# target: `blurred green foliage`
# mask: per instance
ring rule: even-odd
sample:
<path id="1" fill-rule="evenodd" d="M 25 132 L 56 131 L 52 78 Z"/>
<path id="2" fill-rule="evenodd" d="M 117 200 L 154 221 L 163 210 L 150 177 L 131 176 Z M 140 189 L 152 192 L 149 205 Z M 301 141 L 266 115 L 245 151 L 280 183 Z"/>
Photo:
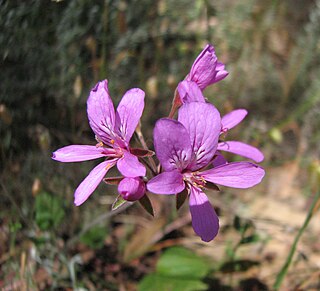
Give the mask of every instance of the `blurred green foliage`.
<path id="1" fill-rule="evenodd" d="M 236 108 L 245 107 L 251 112 L 241 129 L 232 131 L 232 139 L 241 136 L 241 140 L 263 147 L 267 164 L 281 163 L 303 155 L 303 165 L 319 171 L 320 137 L 320 0 L 219 1 L 201 0 L 192 1 L 182 0 L 100 0 L 30 1 L 0 0 L 0 162 L 1 180 L 0 227 L 8 225 L 11 234 L 8 245 L 2 242 L 0 249 L 2 253 L 12 250 L 30 238 L 41 243 L 35 244 L 36 262 L 49 270 L 54 281 L 44 287 L 76 285 L 73 278 L 71 284 L 65 267 L 72 258 L 68 243 L 77 240 L 94 249 L 103 248 L 109 229 L 104 225 L 95 227 L 81 236 L 82 226 L 105 212 L 115 197 L 105 202 L 115 192 L 98 189 L 84 208 L 73 208 L 72 197 L 74 189 L 94 163 L 61 166 L 50 159 L 51 151 L 68 144 L 94 144 L 94 138 L 87 122 L 85 103 L 90 89 L 99 79 L 110 79 L 110 92 L 116 103 L 128 88 L 139 87 L 146 91 L 147 96 L 142 129 L 150 146 L 152 142 L 152 127 L 156 119 L 167 115 L 176 84 L 188 73 L 194 59 L 208 41 L 215 45 L 219 59 L 225 63 L 230 75 L 223 81 L 207 89 L 204 94 L 224 113 Z M 208 270 L 202 260 L 173 249 L 162 255 L 157 265 L 157 271 L 142 281 L 141 288 L 155 282 L 161 284 L 176 271 L 184 278 L 192 271 L 197 276 L 189 289 L 206 288 L 202 280 Z M 235 216 L 234 227 L 240 237 L 238 241 L 230 243 L 226 250 L 232 267 L 249 263 L 237 261 L 236 252 L 239 247 L 260 240 L 251 225 Z M 310 188 L 317 188 L 319 176 L 311 174 Z M 184 280 L 176 282 L 171 277 L 173 286 L 186 289 Z M 103 278 L 104 285 L 116 286 L 118 282 Z M 180 262 L 174 271 L 167 266 L 176 264 L 173 258 Z M 56 269 L 57 261 L 62 262 L 60 268 Z M 11 268 L 10 259 L 5 270 Z M 20 266 L 18 262 L 14 269 L 19 270 Z M 186 272 L 181 266 L 188 266 Z M 0 283 L 4 275 L 0 274 Z"/>
<path id="2" fill-rule="evenodd" d="M 65 216 L 65 212 L 63 208 L 63 202 L 60 197 L 57 197 L 45 192 L 37 194 L 35 201 L 35 222 L 42 231 L 56 229 L 62 221 Z"/>
<path id="3" fill-rule="evenodd" d="M 90 229 L 80 237 L 80 241 L 93 249 L 97 249 L 102 247 L 104 243 L 104 240 L 108 232 L 106 228 L 106 227 L 99 226 L 95 226 Z"/>

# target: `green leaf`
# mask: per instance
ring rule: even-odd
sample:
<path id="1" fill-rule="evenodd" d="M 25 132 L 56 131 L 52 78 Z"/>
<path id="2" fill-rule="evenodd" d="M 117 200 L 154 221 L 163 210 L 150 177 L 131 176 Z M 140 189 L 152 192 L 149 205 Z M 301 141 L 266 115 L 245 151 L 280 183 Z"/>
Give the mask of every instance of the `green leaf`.
<path id="1" fill-rule="evenodd" d="M 118 195 L 118 196 L 115 200 L 112 205 L 112 210 L 116 210 L 117 209 L 121 206 L 125 204 L 127 201 L 123 199 L 121 195 Z"/>
<path id="2" fill-rule="evenodd" d="M 198 256 L 194 253 L 184 248 L 178 247 L 173 247 L 164 252 L 164 253 L 160 258 L 157 264 L 157 273 L 162 275 L 171 276 L 177 278 L 177 277 L 189 279 L 201 279 L 206 276 L 210 269 L 210 267 L 206 261 L 202 258 Z"/>
<path id="3" fill-rule="evenodd" d="M 186 291 L 203 290 L 207 290 L 208 286 L 201 281 L 196 279 L 182 278 L 176 278 L 159 274 L 155 273 L 157 274 L 152 274 L 148 275 L 142 279 L 138 286 L 138 291 L 151 291 L 149 290 L 158 291 L 170 290 L 175 291 Z"/>
<path id="4" fill-rule="evenodd" d="M 65 216 L 65 212 L 63 208 L 63 201 L 57 197 L 45 192 L 42 192 L 37 195 L 35 199 L 35 220 L 38 226 L 42 230 L 46 230 L 57 227 L 61 222 Z"/>

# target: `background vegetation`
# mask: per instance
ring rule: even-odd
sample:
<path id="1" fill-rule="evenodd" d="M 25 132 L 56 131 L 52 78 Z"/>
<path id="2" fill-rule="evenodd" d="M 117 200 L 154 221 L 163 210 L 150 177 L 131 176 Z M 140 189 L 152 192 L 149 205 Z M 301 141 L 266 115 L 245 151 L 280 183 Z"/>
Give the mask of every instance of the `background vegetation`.
<path id="1" fill-rule="evenodd" d="M 9 290 L 170 290 L 270 290 L 286 259 L 294 238 L 303 224 L 313 197 L 319 192 L 320 176 L 320 0 L 219 1 L 201 0 L 193 1 L 103 0 L 28 1 L 0 0 L 0 171 L 0 289 Z M 116 103 L 128 88 L 139 87 L 146 91 L 147 97 L 142 130 L 147 138 L 147 144 L 152 145 L 152 129 L 156 119 L 168 114 L 175 86 L 187 74 L 194 59 L 208 41 L 213 43 L 220 59 L 225 63 L 230 74 L 225 80 L 207 89 L 204 94 L 224 113 L 236 108 L 246 108 L 250 113 L 246 120 L 232 132 L 232 138 L 248 142 L 261 148 L 267 159 L 262 163 L 268 173 L 262 185 L 246 191 L 225 189 L 220 193 L 209 193 L 213 204 L 220 215 L 222 228 L 217 239 L 206 245 L 192 232 L 187 206 L 176 213 L 173 200 L 151 196 L 157 213 L 154 219 L 142 213 L 139 204 L 117 212 L 109 212 L 117 190 L 102 184 L 82 207 L 73 207 L 73 191 L 89 171 L 93 163 L 60 164 L 51 160 L 51 152 L 62 146 L 72 144 L 92 144 L 93 135 L 88 125 L 85 105 L 89 90 L 99 80 L 108 78 L 112 96 Z M 319 216 L 317 206 L 311 209 L 314 217 L 303 235 L 283 284 L 283 290 L 320 290 L 320 273 Z"/>

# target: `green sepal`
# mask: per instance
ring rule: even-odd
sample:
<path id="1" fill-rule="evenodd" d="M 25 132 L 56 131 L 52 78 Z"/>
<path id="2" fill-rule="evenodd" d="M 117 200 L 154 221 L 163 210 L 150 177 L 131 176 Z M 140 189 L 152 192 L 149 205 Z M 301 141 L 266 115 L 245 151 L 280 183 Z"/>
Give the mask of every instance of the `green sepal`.
<path id="1" fill-rule="evenodd" d="M 206 182 L 204 187 L 209 190 L 220 191 L 219 187 L 215 184 L 211 182 L 207 181 Z"/>
<path id="2" fill-rule="evenodd" d="M 154 155 L 155 153 L 153 151 L 144 149 L 136 148 L 132 148 L 130 149 L 130 153 L 131 153 L 139 157 L 150 157 Z"/>
<path id="3" fill-rule="evenodd" d="M 188 192 L 186 188 L 183 191 L 177 194 L 176 195 L 176 209 L 179 210 L 184 203 L 186 199 L 188 196 Z"/>
<path id="4" fill-rule="evenodd" d="M 118 196 L 115 200 L 112 205 L 112 208 L 110 209 L 114 210 L 118 209 L 120 206 L 124 205 L 127 201 L 124 199 L 123 199 L 121 195 L 118 195 Z"/>
<path id="5" fill-rule="evenodd" d="M 111 185 L 118 185 L 121 181 L 124 178 L 122 177 L 107 177 L 109 178 L 104 178 L 103 180 L 106 184 Z"/>
<path id="6" fill-rule="evenodd" d="M 146 194 L 141 198 L 140 197 L 139 201 L 142 206 L 148 213 L 154 217 L 154 212 L 153 207 L 149 198 Z"/>

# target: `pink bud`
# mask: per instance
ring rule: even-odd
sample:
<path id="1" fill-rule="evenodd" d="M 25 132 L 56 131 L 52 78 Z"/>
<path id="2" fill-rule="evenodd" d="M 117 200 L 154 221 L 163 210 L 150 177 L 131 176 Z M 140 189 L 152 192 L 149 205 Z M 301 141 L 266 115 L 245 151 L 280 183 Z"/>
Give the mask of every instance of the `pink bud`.
<path id="1" fill-rule="evenodd" d="M 145 184 L 141 178 L 137 177 L 133 178 L 125 178 L 119 183 L 118 187 L 118 191 L 119 193 L 123 198 L 124 199 L 128 201 L 134 201 L 138 200 L 143 197 L 146 191 L 146 189 Z"/>
<path id="2" fill-rule="evenodd" d="M 229 74 L 224 68 L 224 64 L 218 61 L 213 45 L 207 44 L 203 51 L 199 55 L 193 64 L 189 74 L 185 80 L 196 82 L 201 90 L 204 90 L 206 87 L 223 79 Z"/>

